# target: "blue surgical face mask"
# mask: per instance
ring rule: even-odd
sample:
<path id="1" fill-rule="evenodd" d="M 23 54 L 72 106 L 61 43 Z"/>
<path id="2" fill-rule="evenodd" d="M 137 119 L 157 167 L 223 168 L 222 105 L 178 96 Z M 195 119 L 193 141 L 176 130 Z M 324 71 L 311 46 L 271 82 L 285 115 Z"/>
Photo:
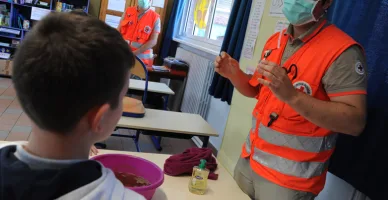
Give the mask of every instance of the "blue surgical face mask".
<path id="1" fill-rule="evenodd" d="M 283 13 L 288 20 L 292 25 L 302 25 L 315 21 L 319 21 L 314 17 L 313 12 L 319 0 L 313 1 L 315 0 L 284 0 Z"/>
<path id="2" fill-rule="evenodd" d="M 150 7 L 150 0 L 138 0 L 138 6 L 143 9 L 146 9 Z"/>

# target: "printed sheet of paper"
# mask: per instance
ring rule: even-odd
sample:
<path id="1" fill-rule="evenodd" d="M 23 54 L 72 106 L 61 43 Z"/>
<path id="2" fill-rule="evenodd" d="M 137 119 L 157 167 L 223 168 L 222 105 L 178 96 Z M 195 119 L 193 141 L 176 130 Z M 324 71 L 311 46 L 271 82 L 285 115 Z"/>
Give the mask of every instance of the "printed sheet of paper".
<path id="1" fill-rule="evenodd" d="M 165 0 L 153 0 L 152 2 L 152 6 L 157 7 L 164 8 Z"/>
<path id="2" fill-rule="evenodd" d="M 286 20 L 278 20 L 276 24 L 275 30 L 274 32 L 276 33 L 281 31 L 285 29 L 289 26 L 290 23 Z"/>
<path id="3" fill-rule="evenodd" d="M 284 0 L 271 0 L 270 15 L 270 16 L 279 17 L 285 17 L 282 11 L 284 3 Z"/>
<path id="4" fill-rule="evenodd" d="M 40 20 L 51 12 L 51 10 L 39 8 L 37 7 L 32 7 L 31 12 L 31 17 L 29 17 L 33 20 Z"/>
<path id="5" fill-rule="evenodd" d="M 108 5 L 107 9 L 110 10 L 122 12 L 124 12 L 125 6 L 126 1 L 124 0 L 108 0 Z"/>
<path id="6" fill-rule="evenodd" d="M 251 66 L 247 66 L 246 70 L 246 74 L 251 75 L 253 75 L 256 69 L 256 67 Z"/>
<path id="7" fill-rule="evenodd" d="M 248 37 L 246 39 L 245 37 L 244 43 L 243 52 L 242 52 L 244 57 L 250 59 L 254 58 L 253 57 L 256 43 L 256 38 Z"/>
<path id="8" fill-rule="evenodd" d="M 242 53 L 242 56 L 249 59 L 252 59 L 254 54 L 254 50 L 256 45 L 256 40 L 258 36 L 261 20 L 264 12 L 265 4 L 265 0 L 256 0 L 258 1 L 254 1 L 254 6 L 250 14 L 247 30 L 246 36 L 244 42 Z"/>
<path id="9" fill-rule="evenodd" d="M 119 25 L 121 18 L 121 17 L 110 15 L 107 14 L 105 19 L 105 23 L 114 28 L 117 28 Z"/>

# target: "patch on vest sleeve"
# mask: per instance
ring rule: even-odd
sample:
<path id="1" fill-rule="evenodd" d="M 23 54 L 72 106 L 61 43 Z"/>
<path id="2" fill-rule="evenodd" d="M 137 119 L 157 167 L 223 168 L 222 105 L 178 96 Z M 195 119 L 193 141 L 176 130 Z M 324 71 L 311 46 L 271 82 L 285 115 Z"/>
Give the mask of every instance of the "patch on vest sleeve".
<path id="1" fill-rule="evenodd" d="M 311 96 L 312 94 L 312 89 L 311 87 L 307 82 L 303 81 L 298 81 L 293 84 L 293 85 L 298 91 L 303 92 Z"/>
<path id="2" fill-rule="evenodd" d="M 365 74 L 365 70 L 362 63 L 359 61 L 355 64 L 355 69 L 356 73 L 358 73 L 360 75 L 364 75 Z"/>
<path id="3" fill-rule="evenodd" d="M 151 32 L 151 27 L 149 26 L 145 26 L 144 31 L 145 33 L 150 34 Z"/>

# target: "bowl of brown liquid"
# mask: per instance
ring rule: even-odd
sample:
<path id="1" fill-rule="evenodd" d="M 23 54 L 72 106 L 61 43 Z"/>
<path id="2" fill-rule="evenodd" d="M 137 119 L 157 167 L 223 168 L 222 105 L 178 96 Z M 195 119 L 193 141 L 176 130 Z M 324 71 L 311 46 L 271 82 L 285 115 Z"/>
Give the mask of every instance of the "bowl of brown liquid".
<path id="1" fill-rule="evenodd" d="M 145 159 L 133 156 L 120 154 L 103 154 L 90 159 L 98 161 L 102 164 L 107 168 L 111 169 L 114 173 L 117 179 L 121 181 L 124 186 L 138 193 L 143 195 L 146 199 L 151 200 L 157 188 L 163 183 L 164 179 L 164 174 L 162 170 L 155 164 Z"/>

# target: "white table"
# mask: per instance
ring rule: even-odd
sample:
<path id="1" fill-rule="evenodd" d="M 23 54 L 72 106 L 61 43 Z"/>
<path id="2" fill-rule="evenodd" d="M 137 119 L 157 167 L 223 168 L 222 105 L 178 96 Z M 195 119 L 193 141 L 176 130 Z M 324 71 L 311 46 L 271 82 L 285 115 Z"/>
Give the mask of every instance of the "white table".
<path id="1" fill-rule="evenodd" d="M 154 82 L 150 82 L 149 80 L 148 85 L 148 92 L 150 92 L 167 95 L 175 95 L 174 91 L 173 91 L 164 83 Z M 130 79 L 129 84 L 129 89 L 131 90 L 144 91 L 145 89 L 145 81 L 143 80 Z"/>
<path id="2" fill-rule="evenodd" d="M 190 178 L 189 176 L 179 177 L 174 177 L 166 175 L 165 176 L 164 182 L 160 188 L 158 188 L 152 200 L 251 200 L 248 196 L 242 192 L 232 177 L 220 163 L 218 163 L 218 168 L 216 172 L 219 176 L 218 180 L 208 180 L 208 192 L 204 195 L 197 195 L 190 193 L 188 189 L 188 185 Z M 131 155 L 143 158 L 152 162 L 159 166 L 162 170 L 165 161 L 170 155 L 157 154 L 143 153 L 129 152 L 117 151 L 103 150 L 99 150 L 99 154 L 115 153 Z"/>
<path id="3" fill-rule="evenodd" d="M 149 109 L 146 109 L 145 118 L 137 118 L 121 117 L 117 125 L 118 128 L 124 128 L 147 131 L 155 131 L 161 136 L 175 137 L 184 135 L 189 136 L 199 136 L 204 138 L 203 147 L 207 147 L 209 140 L 210 136 L 218 137 L 219 135 L 200 115 L 196 114 L 185 113 L 169 111 Z"/>
<path id="4" fill-rule="evenodd" d="M 245 194 L 241 190 L 236 183 L 232 177 L 222 165 L 218 162 L 218 168 L 216 172 L 219 175 L 218 180 L 208 180 L 208 192 L 204 195 L 196 195 L 189 192 L 188 187 L 190 176 L 178 177 L 174 177 L 166 175 L 164 177 L 164 183 L 157 189 L 155 194 L 152 200 L 249 200 L 250 198 Z M 136 156 L 150 161 L 156 164 L 162 169 L 164 165 L 165 161 L 170 155 L 160 154 L 140 153 L 120 151 L 104 150 L 99 150 L 99 155 L 104 154 L 123 154 Z M 14 144 L 20 142 L 14 142 L 0 141 L 0 147 L 9 144 Z"/>

